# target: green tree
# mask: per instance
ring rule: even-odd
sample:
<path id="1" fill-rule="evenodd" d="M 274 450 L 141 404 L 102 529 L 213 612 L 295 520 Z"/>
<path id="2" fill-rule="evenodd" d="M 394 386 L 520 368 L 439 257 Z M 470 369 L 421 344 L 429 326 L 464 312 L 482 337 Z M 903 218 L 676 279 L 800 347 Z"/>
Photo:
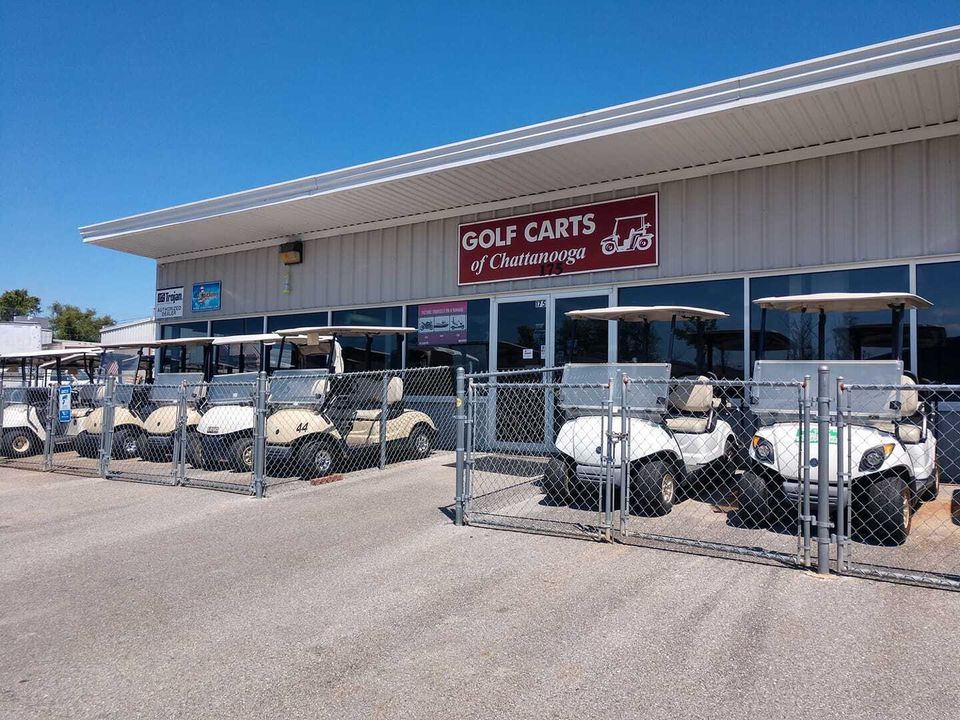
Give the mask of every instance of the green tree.
<path id="1" fill-rule="evenodd" d="M 67 304 L 53 303 L 51 307 L 51 324 L 54 338 L 77 341 L 98 342 L 100 338 L 100 332 L 103 327 L 114 324 L 113 318 L 108 315 L 98 316 L 95 310 L 90 308 L 83 310 L 76 306 Z"/>
<path id="2" fill-rule="evenodd" d="M 27 289 L 14 289 L 5 291 L 0 296 L 0 321 L 11 321 L 17 315 L 34 315 L 40 311 L 40 298 L 36 296 L 31 295 Z"/>

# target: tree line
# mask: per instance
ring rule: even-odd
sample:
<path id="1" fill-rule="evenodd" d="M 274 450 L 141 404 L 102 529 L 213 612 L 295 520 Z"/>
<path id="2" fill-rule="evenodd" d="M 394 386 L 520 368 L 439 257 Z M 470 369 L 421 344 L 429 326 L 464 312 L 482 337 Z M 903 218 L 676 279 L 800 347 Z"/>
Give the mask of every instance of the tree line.
<path id="1" fill-rule="evenodd" d="M 55 302 L 49 306 L 50 322 L 54 338 L 75 341 L 96 342 L 100 341 L 100 332 L 102 328 L 114 324 L 114 319 L 109 315 L 100 315 L 92 308 L 83 309 L 74 305 Z M 41 310 L 41 299 L 33 295 L 25 288 L 5 290 L 0 296 L 0 321 L 12 321 L 15 316 L 31 316 L 39 314 Z"/>

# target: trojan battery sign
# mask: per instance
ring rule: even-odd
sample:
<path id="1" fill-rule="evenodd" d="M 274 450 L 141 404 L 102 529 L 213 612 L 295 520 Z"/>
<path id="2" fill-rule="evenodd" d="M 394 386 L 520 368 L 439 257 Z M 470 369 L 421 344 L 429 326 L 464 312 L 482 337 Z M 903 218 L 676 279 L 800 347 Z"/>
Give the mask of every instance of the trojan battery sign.
<path id="1" fill-rule="evenodd" d="M 459 225 L 459 284 L 464 285 L 656 265 L 658 261 L 658 194 L 651 193 L 630 198 L 550 211 L 464 224 Z"/>

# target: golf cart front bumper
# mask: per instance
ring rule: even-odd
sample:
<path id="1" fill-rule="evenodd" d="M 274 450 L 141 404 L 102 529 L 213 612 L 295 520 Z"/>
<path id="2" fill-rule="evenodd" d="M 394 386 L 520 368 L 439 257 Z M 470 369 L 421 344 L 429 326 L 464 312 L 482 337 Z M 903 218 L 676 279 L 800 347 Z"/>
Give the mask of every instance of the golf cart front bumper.
<path id="1" fill-rule="evenodd" d="M 266 444 L 265 460 L 267 465 L 271 467 L 289 467 L 295 457 L 295 448 L 291 445 L 278 445 Z"/>
<path id="2" fill-rule="evenodd" d="M 225 464 L 230 461 L 230 454 L 231 446 L 236 437 L 235 435 L 212 435 L 200 434 L 200 442 L 202 457 L 205 463 L 214 463 Z"/>
<path id="3" fill-rule="evenodd" d="M 146 436 L 146 448 L 153 456 L 172 455 L 174 444 L 173 434 L 169 435 L 150 435 Z"/>

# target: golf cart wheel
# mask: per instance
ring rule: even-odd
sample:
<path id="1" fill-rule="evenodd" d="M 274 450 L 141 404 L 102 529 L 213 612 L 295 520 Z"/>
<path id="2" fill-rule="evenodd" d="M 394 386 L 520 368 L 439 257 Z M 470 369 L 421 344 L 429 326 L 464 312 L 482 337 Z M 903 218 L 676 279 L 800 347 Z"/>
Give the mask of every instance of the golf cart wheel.
<path id="1" fill-rule="evenodd" d="M 542 485 L 547 501 L 552 504 L 569 503 L 571 498 L 574 470 L 570 463 L 563 457 L 550 457 L 545 470 Z"/>
<path id="2" fill-rule="evenodd" d="M 326 477 L 335 471 L 338 459 L 338 455 L 333 445 L 329 441 L 318 439 L 306 443 L 300 448 L 297 459 L 298 465 L 301 470 L 301 476 L 303 480 Z"/>
<path id="3" fill-rule="evenodd" d="M 630 504 L 654 516 L 666 515 L 670 512 L 676 499 L 679 478 L 675 468 L 672 463 L 662 460 L 653 460 L 634 466 L 634 476 L 631 481 L 633 497 Z"/>
<path id="4" fill-rule="evenodd" d="M 739 505 L 738 518 L 750 528 L 763 528 L 769 524 L 770 516 L 770 494 L 765 479 L 760 475 L 752 470 L 746 470 L 737 480 L 737 491 Z"/>
<path id="5" fill-rule="evenodd" d="M 161 462 L 163 459 L 163 452 L 149 443 L 148 438 L 145 434 L 141 434 L 138 438 L 138 448 L 137 455 L 143 460 L 149 462 Z"/>
<path id="6" fill-rule="evenodd" d="M 203 466 L 202 455 L 202 444 L 200 438 L 195 430 L 188 430 L 186 440 L 185 455 L 185 459 L 187 463 L 194 467 L 200 468 Z"/>
<path id="7" fill-rule="evenodd" d="M 927 486 L 922 489 L 918 495 L 918 499 L 923 502 L 930 502 L 936 500 L 940 492 L 941 476 L 940 462 L 936 462 L 932 476 L 932 479 Z"/>
<path id="8" fill-rule="evenodd" d="M 231 446 L 230 455 L 230 463 L 235 472 L 252 472 L 254 463 L 254 439 L 251 437 L 241 437 L 234 441 Z"/>
<path id="9" fill-rule="evenodd" d="M 75 448 L 78 455 L 85 458 L 96 458 L 99 453 L 99 442 L 91 436 L 89 432 L 84 431 L 78 434 L 75 443 Z"/>
<path id="10" fill-rule="evenodd" d="M 905 544 L 910 531 L 912 522 L 913 506 L 909 485 L 896 475 L 889 475 L 877 479 L 856 489 L 853 499 L 858 523 L 863 532 L 876 544 L 889 546 Z"/>
<path id="11" fill-rule="evenodd" d="M 7 430 L 3 434 L 3 454 L 12 458 L 18 458 L 32 456 L 39 452 L 40 444 L 32 431 L 23 428 Z"/>
<path id="12" fill-rule="evenodd" d="M 412 459 L 422 459 L 427 457 L 431 454 L 433 446 L 433 433 L 429 427 L 421 423 L 415 427 L 408 438 L 408 456 Z"/>
<path id="13" fill-rule="evenodd" d="M 124 428 L 115 432 L 113 439 L 112 458 L 122 460 L 136 458 L 140 452 L 140 439 L 141 433 L 134 429 L 128 428 Z"/>

